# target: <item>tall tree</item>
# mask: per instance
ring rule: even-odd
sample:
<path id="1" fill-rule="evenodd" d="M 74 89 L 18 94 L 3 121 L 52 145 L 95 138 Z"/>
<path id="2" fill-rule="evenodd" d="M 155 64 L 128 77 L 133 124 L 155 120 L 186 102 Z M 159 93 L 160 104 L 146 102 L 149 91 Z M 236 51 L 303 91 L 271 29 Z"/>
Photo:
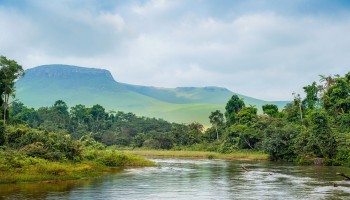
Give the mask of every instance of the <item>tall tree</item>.
<path id="1" fill-rule="evenodd" d="M 335 84 L 335 77 L 339 77 L 339 75 L 337 75 L 333 77 L 331 75 L 327 76 L 323 75 L 319 75 L 320 77 L 320 81 L 323 85 L 323 88 L 322 88 L 324 92 L 328 90 L 328 88 Z"/>
<path id="2" fill-rule="evenodd" d="M 294 105 L 298 106 L 299 108 L 300 116 L 300 120 L 302 123 L 303 119 L 303 112 L 301 98 L 300 94 L 297 94 L 293 92 L 292 95 L 293 93 L 294 99 Z"/>
<path id="3" fill-rule="evenodd" d="M 16 61 L 7 59 L 5 56 L 0 56 L 0 96 L 1 94 L 0 106 L 2 106 L 3 110 L 3 118 L 4 122 L 2 123 L 6 124 L 7 112 L 8 107 L 9 105 L 9 101 L 11 96 L 14 96 L 15 88 L 15 81 L 19 78 L 24 75 L 24 71 L 21 65 L 19 65 Z"/>
<path id="4" fill-rule="evenodd" d="M 230 125 L 234 124 L 236 121 L 236 115 L 245 105 L 243 99 L 240 99 L 235 93 L 227 103 L 225 109 L 226 110 L 225 115 L 227 122 Z"/>
<path id="5" fill-rule="evenodd" d="M 322 90 L 322 86 L 320 86 L 316 85 L 316 82 L 313 82 L 312 85 L 308 85 L 303 87 L 304 90 L 306 94 L 306 96 L 304 100 L 302 102 L 309 110 L 313 110 L 317 105 L 319 101 L 318 95 L 321 90 Z"/>
<path id="6" fill-rule="evenodd" d="M 53 114 L 52 118 L 56 124 L 60 127 L 67 127 L 69 119 L 69 115 L 68 108 L 67 104 L 62 100 L 57 100 L 51 108 L 53 112 L 51 113 Z"/>
<path id="7" fill-rule="evenodd" d="M 219 140 L 218 127 L 218 126 L 222 126 L 224 123 L 224 117 L 222 113 L 221 114 L 220 110 L 217 110 L 213 112 L 212 111 L 209 117 L 210 121 L 210 122 L 215 128 L 217 136 L 217 140 Z"/>

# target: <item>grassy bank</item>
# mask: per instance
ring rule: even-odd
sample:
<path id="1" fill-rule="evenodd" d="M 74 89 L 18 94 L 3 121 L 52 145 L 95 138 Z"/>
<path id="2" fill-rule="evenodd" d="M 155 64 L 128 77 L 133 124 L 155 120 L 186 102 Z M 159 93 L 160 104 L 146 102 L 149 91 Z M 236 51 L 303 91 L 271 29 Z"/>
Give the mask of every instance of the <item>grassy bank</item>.
<path id="1" fill-rule="evenodd" d="M 123 153 L 131 154 L 148 157 L 157 157 L 178 158 L 202 158 L 217 159 L 238 160 L 266 160 L 268 159 L 268 155 L 260 152 L 252 151 L 246 151 L 240 150 L 233 152 L 229 154 L 223 154 L 214 152 L 196 151 L 184 151 L 162 150 L 150 150 L 140 149 L 137 149 L 133 150 L 122 150 Z"/>
<path id="2" fill-rule="evenodd" d="M 112 171 L 112 167 L 146 166 L 154 166 L 154 163 L 139 156 L 125 154 L 103 150 L 98 151 L 94 150 L 84 152 L 82 160 L 78 162 L 66 161 L 52 161 L 41 158 L 29 157 L 16 152 L 0 151 L 0 183 L 13 183 L 20 182 L 43 181 L 56 181 L 100 176 L 101 175 Z"/>

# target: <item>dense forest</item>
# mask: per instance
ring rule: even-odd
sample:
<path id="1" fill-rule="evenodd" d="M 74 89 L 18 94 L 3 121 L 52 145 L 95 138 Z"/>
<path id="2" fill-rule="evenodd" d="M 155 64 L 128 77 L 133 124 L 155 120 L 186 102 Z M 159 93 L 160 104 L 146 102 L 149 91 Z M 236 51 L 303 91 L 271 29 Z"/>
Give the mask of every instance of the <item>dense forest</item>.
<path id="1" fill-rule="evenodd" d="M 94 148 L 106 148 L 103 146 L 115 146 L 115 148 L 140 148 L 213 151 L 221 153 L 229 153 L 242 149 L 267 152 L 271 160 L 292 161 L 305 164 L 315 163 L 329 165 L 343 165 L 350 166 L 350 72 L 342 76 L 320 76 L 320 80 L 304 87 L 305 95 L 294 94 L 294 100 L 287 105 L 283 110 L 279 111 L 276 105 L 268 104 L 262 107 L 264 114 L 258 116 L 256 107 L 245 105 L 244 100 L 234 94 L 227 103 L 224 114 L 218 110 L 212 112 L 208 117 L 213 127 L 204 129 L 203 125 L 195 122 L 188 124 L 171 123 L 161 119 L 136 116 L 132 113 L 109 111 L 97 104 L 90 107 L 83 105 L 76 105 L 69 108 L 63 100 L 57 100 L 52 106 L 36 109 L 27 107 L 20 102 L 16 101 L 11 102 L 10 96 L 15 94 L 13 82 L 23 75 L 23 69 L 14 61 L 10 61 L 2 56 L 0 73 L 1 81 L 0 89 L 1 97 L 0 104 L 1 108 L 0 139 L 0 145 L 4 149 L 13 149 L 22 152 L 28 156 L 41 157 L 47 159 L 79 159 L 82 146 L 90 145 Z"/>

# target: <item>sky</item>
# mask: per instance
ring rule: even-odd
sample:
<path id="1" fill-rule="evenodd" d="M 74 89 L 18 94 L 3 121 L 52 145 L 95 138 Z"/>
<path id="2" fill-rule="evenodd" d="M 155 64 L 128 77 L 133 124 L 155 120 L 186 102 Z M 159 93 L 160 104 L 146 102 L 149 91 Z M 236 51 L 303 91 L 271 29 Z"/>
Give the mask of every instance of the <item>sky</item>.
<path id="1" fill-rule="evenodd" d="M 225 87 L 237 93 L 265 100 L 289 100 L 293 98 L 292 93 L 303 93 L 302 87 L 320 79 L 319 75 L 345 74 L 350 71 L 350 1 L 328 0 L 150 0 L 0 0 L 0 54 L 16 61 L 26 69 L 45 64 L 63 64 L 108 69 L 118 82 L 159 87 L 208 86 Z"/>

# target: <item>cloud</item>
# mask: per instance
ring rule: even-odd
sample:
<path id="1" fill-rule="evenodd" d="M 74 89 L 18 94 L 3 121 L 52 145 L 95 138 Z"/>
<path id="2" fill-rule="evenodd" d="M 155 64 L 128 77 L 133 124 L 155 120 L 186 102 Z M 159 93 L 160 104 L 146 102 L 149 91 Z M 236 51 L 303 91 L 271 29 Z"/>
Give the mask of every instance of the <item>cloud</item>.
<path id="1" fill-rule="evenodd" d="M 159 86 L 163 87 L 216 85 L 225 87 L 242 94 L 268 100 L 276 100 L 291 99 L 293 91 L 302 93 L 302 87 L 318 79 L 318 74 L 343 74 L 350 70 L 350 38 L 346 35 L 350 30 L 349 11 L 345 9 L 348 5 L 333 4 L 311 0 L 305 1 L 286 1 L 282 4 L 277 1 L 220 1 L 220 3 L 205 0 L 187 1 L 167 1 L 163 0 L 137 1 L 56 1 L 45 2 L 32 0 L 23 5 L 11 4 L 0 4 L 0 27 L 4 27 L 0 34 L 0 54 L 19 61 L 27 68 L 50 63 L 58 63 L 105 68 L 111 71 L 118 81 L 134 84 Z M 332 11 L 327 11 L 326 3 Z"/>

